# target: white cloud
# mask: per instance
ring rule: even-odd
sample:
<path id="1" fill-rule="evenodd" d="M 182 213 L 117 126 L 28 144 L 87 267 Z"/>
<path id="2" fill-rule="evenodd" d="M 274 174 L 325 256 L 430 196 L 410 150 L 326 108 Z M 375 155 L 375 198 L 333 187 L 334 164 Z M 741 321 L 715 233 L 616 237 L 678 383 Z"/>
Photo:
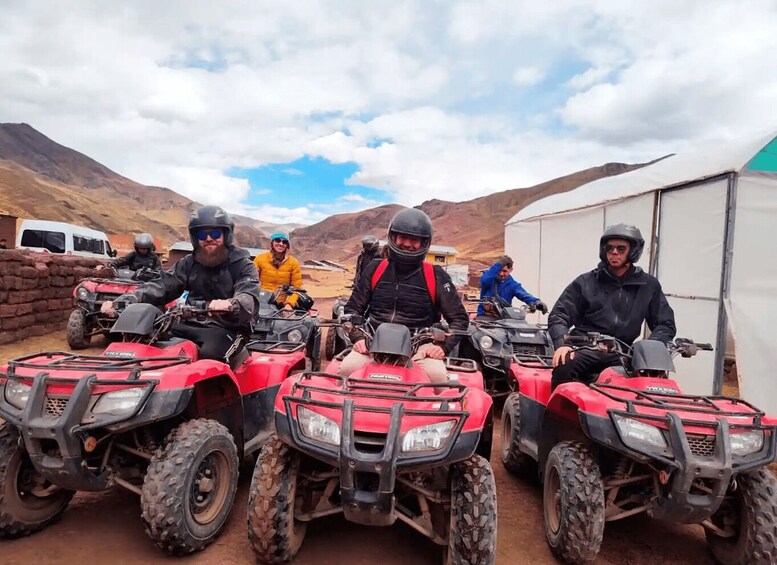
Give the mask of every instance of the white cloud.
<path id="1" fill-rule="evenodd" d="M 524 67 L 516 70 L 513 74 L 512 80 L 515 85 L 519 87 L 526 87 L 535 85 L 542 81 L 545 74 L 543 70 L 536 67 Z"/>
<path id="2" fill-rule="evenodd" d="M 640 4 L 611 0 L 572 0 L 562 3 L 486 0 L 418 4 L 409 0 L 364 3 L 348 0 L 308 3 L 233 1 L 217 12 L 204 0 L 170 4 L 142 0 L 124 5 L 83 0 L 64 5 L 17 0 L 5 4 L 0 21 L 0 121 L 28 122 L 43 133 L 140 182 L 169 187 L 192 198 L 269 221 L 306 223 L 373 202 L 356 191 L 328 205 L 248 207 L 248 182 L 226 176 L 227 169 L 293 161 L 306 154 L 339 163 L 354 161 L 361 167 L 348 182 L 384 189 L 400 204 L 413 205 L 430 198 L 461 200 L 504 189 L 529 185 L 604 162 L 647 160 L 716 138 L 731 138 L 764 130 L 777 97 L 777 41 L 777 6 L 770 0 L 722 0 L 709 5 L 690 0 L 662 0 Z M 371 148 L 376 138 L 392 140 Z"/>

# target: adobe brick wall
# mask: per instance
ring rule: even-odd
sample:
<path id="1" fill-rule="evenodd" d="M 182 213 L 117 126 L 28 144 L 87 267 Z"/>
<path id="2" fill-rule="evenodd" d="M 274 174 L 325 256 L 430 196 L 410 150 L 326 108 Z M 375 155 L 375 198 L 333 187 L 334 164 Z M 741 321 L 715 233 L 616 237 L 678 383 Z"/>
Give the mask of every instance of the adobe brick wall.
<path id="1" fill-rule="evenodd" d="M 83 278 L 94 275 L 94 268 L 105 261 L 78 257 L 39 253 L 23 250 L 0 250 L 0 345 L 25 339 L 30 336 L 38 336 L 64 329 L 73 306 L 72 292 L 77 283 Z"/>

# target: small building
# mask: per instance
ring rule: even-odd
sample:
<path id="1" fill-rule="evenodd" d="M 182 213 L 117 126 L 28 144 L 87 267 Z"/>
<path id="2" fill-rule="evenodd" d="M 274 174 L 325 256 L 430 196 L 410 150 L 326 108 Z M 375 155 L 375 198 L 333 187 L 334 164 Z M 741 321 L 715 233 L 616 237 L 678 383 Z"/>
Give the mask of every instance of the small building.
<path id="1" fill-rule="evenodd" d="M 0 212 L 0 240 L 5 239 L 8 250 L 15 247 L 17 228 L 17 222 L 18 218 L 15 216 L 3 213 Z"/>
<path id="2" fill-rule="evenodd" d="M 458 252 L 455 248 L 449 246 L 439 245 L 431 245 L 426 260 L 436 265 L 445 266 L 455 263 Z M 382 247 L 387 244 L 387 240 L 380 240 L 378 244 Z"/>

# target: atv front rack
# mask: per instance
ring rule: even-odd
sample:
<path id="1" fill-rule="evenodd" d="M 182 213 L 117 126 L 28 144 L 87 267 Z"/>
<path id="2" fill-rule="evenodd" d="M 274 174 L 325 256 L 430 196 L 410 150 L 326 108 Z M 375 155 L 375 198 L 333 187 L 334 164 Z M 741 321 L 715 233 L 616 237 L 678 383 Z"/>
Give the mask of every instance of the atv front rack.
<path id="1" fill-rule="evenodd" d="M 125 370 L 130 371 L 126 381 L 138 381 L 141 371 L 162 369 L 191 362 L 190 358 L 183 356 L 171 356 L 137 357 L 130 358 L 84 355 L 58 351 L 32 354 L 9 361 L 7 374 L 8 378 L 14 378 L 18 368 L 36 369 L 40 371 L 46 369 L 53 371 L 115 372 Z M 30 360 L 43 358 L 52 359 L 47 363 L 35 363 Z M 31 376 L 17 375 L 21 378 L 32 378 Z M 73 382 L 73 379 L 63 379 L 64 382 Z M 120 381 L 110 380 L 111 383 Z"/>
<path id="2" fill-rule="evenodd" d="M 251 340 L 246 344 L 246 348 L 250 351 L 274 354 L 285 354 L 295 352 L 305 348 L 306 344 L 302 342 L 276 341 L 272 340 Z"/>
<path id="3" fill-rule="evenodd" d="M 513 354 L 512 359 L 519 365 L 524 367 L 533 368 L 552 369 L 552 356 L 544 355 L 525 355 Z"/>

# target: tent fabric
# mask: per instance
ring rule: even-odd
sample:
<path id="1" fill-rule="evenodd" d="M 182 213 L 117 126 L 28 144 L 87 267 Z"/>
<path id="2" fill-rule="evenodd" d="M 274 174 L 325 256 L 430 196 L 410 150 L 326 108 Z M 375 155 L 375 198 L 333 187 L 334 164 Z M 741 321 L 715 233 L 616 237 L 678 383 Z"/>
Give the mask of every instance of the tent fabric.
<path id="1" fill-rule="evenodd" d="M 641 194 L 743 170 L 754 157 L 777 140 L 777 132 L 754 140 L 750 140 L 728 145 L 717 144 L 706 151 L 701 149 L 696 153 L 684 155 L 673 155 L 648 166 L 623 174 L 594 181 L 569 192 L 553 195 L 540 200 L 522 209 L 508 221 L 507 225 L 531 218 L 589 207 Z"/>

